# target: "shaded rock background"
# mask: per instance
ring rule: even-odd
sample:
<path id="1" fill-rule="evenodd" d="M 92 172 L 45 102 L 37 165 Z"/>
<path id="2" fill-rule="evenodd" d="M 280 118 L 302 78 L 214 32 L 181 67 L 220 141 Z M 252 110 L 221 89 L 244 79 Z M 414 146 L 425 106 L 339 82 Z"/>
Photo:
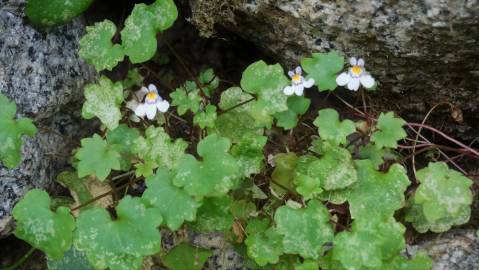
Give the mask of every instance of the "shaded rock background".
<path id="1" fill-rule="evenodd" d="M 221 26 L 254 43 L 286 67 L 293 68 L 302 56 L 307 56 L 312 52 L 323 52 L 333 49 L 337 50 L 348 56 L 363 56 L 366 61 L 366 67 L 381 83 L 380 92 L 372 96 L 370 103 L 378 110 L 385 109 L 398 111 L 401 116 L 411 121 L 421 121 L 429 109 L 439 102 L 450 102 L 464 113 L 464 123 L 454 122 L 447 106 L 443 106 L 433 113 L 429 123 L 465 140 L 472 140 L 479 136 L 479 49 L 477 45 L 479 38 L 479 4 L 477 0 L 430 0 L 408 1 L 386 0 L 359 1 L 349 0 L 251 0 L 247 1 L 233 0 L 229 1 L 215 0 L 189 0 L 192 11 L 191 22 L 207 37 L 215 34 L 214 26 Z"/>
<path id="2" fill-rule="evenodd" d="M 435 262 L 432 270 L 476 270 L 479 266 L 479 241 L 477 233 L 475 230 L 465 229 L 453 229 L 443 234 L 437 235 L 430 235 L 419 241 L 417 245 L 409 246 L 407 248 L 407 253 L 413 255 L 420 250 L 426 251 L 427 253 Z"/>
<path id="3" fill-rule="evenodd" d="M 24 0 L 0 1 L 0 92 L 17 104 L 17 115 L 32 118 L 38 130 L 37 135 L 33 138 L 24 138 L 23 159 L 22 163 L 15 169 L 8 169 L 0 164 L 0 239 L 12 232 L 12 223 L 11 211 L 16 202 L 29 190 L 33 188 L 41 188 L 51 191 L 55 177 L 66 164 L 72 149 L 77 146 L 79 139 L 88 133 L 85 122 L 81 122 L 79 111 L 81 105 L 78 101 L 82 99 L 83 87 L 86 83 L 93 81 L 96 76 L 94 70 L 80 60 L 77 55 L 78 42 L 84 31 L 84 24 L 82 19 L 78 19 L 67 25 L 47 30 L 43 32 L 33 28 L 24 21 Z"/>

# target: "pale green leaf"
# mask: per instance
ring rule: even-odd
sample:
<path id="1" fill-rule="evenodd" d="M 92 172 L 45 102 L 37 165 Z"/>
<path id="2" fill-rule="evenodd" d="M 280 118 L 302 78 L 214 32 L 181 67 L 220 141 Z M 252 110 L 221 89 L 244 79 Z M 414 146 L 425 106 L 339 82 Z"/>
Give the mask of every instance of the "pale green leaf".
<path id="1" fill-rule="evenodd" d="M 256 135 L 253 133 L 248 133 L 243 136 L 241 140 L 231 148 L 231 155 L 236 159 L 239 166 L 240 173 L 245 177 L 248 177 L 253 174 L 259 174 L 263 166 L 264 154 L 263 149 L 267 141 L 267 137 L 263 136 Z"/>
<path id="2" fill-rule="evenodd" d="M 397 148 L 397 141 L 406 138 L 407 135 L 402 126 L 403 126 L 407 123 L 403 119 L 395 117 L 393 112 L 389 112 L 385 114 L 381 113 L 378 119 L 377 126 L 378 130 L 374 132 L 371 136 L 371 141 L 375 143 L 377 147 L 382 148 L 382 147 Z"/>
<path id="3" fill-rule="evenodd" d="M 216 110 L 216 106 L 212 105 L 207 105 L 204 110 L 196 113 L 193 119 L 194 124 L 199 126 L 199 127 L 203 129 L 207 127 L 209 128 L 213 128 L 214 127 L 217 116 Z"/>
<path id="4" fill-rule="evenodd" d="M 405 229 L 403 225 L 397 222 L 393 218 L 383 221 L 373 218 L 360 221 L 358 220 L 353 222 L 351 231 L 344 231 L 335 236 L 334 242 L 334 246 L 332 250 L 332 259 L 338 261 L 343 265 L 345 269 L 351 270 L 372 269 L 391 269 L 383 266 L 384 262 L 390 260 L 396 256 L 404 249 L 405 245 L 404 235 Z"/>
<path id="5" fill-rule="evenodd" d="M 119 170 L 120 168 L 120 155 L 117 151 L 98 135 L 94 134 L 92 138 L 85 138 L 81 140 L 81 147 L 74 156 L 79 160 L 77 170 L 80 178 L 90 175 L 95 175 L 100 181 L 104 181 L 110 173 L 112 169 Z"/>
<path id="6" fill-rule="evenodd" d="M 26 135 L 32 137 L 36 134 L 36 127 L 29 118 L 20 118 L 15 121 L 16 108 L 16 104 L 8 100 L 4 95 L 0 93 L 0 160 L 7 168 L 13 168 L 19 165 L 21 161 L 22 135 Z"/>
<path id="7" fill-rule="evenodd" d="M 336 80 L 336 74 L 343 69 L 344 63 L 344 59 L 337 51 L 332 51 L 327 53 L 313 53 L 311 58 L 303 58 L 301 61 L 301 65 L 304 70 L 308 73 L 308 78 L 313 78 L 315 81 L 315 85 L 318 87 L 319 91 L 333 90 L 337 87 Z"/>
<path id="8" fill-rule="evenodd" d="M 48 270 L 93 270 L 88 261 L 84 253 L 79 251 L 72 247 L 72 248 L 65 253 L 63 258 L 56 260 L 47 257 L 47 262 Z"/>
<path id="9" fill-rule="evenodd" d="M 108 20 L 101 21 L 103 22 L 98 22 L 93 26 L 87 26 L 86 30 L 87 34 L 80 40 L 79 56 L 87 62 L 95 67 L 98 72 L 105 69 L 112 70 L 117 64 L 123 60 L 124 56 L 123 48 L 118 44 L 113 44 L 112 39 L 116 32 L 116 27 L 114 23 Z"/>
<path id="10" fill-rule="evenodd" d="M 392 165 L 386 173 L 377 171 L 371 161 L 367 160 L 358 160 L 356 165 L 358 180 L 351 188 L 348 200 L 350 205 L 351 218 L 356 219 L 368 219 L 373 217 L 387 219 L 393 216 L 394 212 L 400 208 L 404 207 L 405 203 L 404 193 L 410 184 L 406 171 L 401 165 L 397 164 Z"/>
<path id="11" fill-rule="evenodd" d="M 306 208 L 298 209 L 293 209 L 286 206 L 282 206 L 276 210 L 274 218 L 277 230 L 283 237 L 283 245 L 285 253 L 298 254 L 304 258 L 318 258 L 323 250 L 323 245 L 333 239 L 333 231 L 329 222 L 329 214 L 327 208 L 322 204 L 315 200 L 311 200 L 308 204 Z"/>
<path id="12" fill-rule="evenodd" d="M 142 197 L 148 204 L 153 206 L 156 211 L 163 217 L 168 227 L 173 231 L 178 229 L 182 225 L 184 221 L 193 221 L 196 216 L 196 212 L 200 205 L 201 204 L 192 198 L 183 190 L 172 185 L 170 173 L 166 170 L 162 169 L 158 169 L 154 175 L 147 178 L 146 181 L 147 188 Z"/>
<path id="13" fill-rule="evenodd" d="M 253 219 L 248 222 L 246 229 L 247 237 L 245 241 L 247 248 L 247 252 L 248 256 L 254 260 L 259 266 L 264 266 L 269 263 L 274 264 L 278 263 L 280 254 L 283 254 L 282 237 L 275 229 L 271 228 L 268 219 Z"/>
<path id="14" fill-rule="evenodd" d="M 258 61 L 247 67 L 247 68 L 243 73 L 241 81 L 241 87 L 247 92 L 256 95 L 257 100 L 252 102 L 250 114 L 255 120 L 257 126 L 263 126 L 270 127 L 272 124 L 273 116 L 274 114 L 288 109 L 287 102 L 287 96 L 283 94 L 283 89 L 289 84 L 289 80 L 285 77 L 283 68 L 279 64 L 273 65 L 268 65 L 263 61 Z"/>
<path id="15" fill-rule="evenodd" d="M 83 118 L 90 119 L 95 116 L 99 118 L 102 123 L 109 129 L 112 130 L 116 128 L 122 116 L 120 110 L 120 106 L 123 101 L 123 87 L 121 82 L 114 83 L 103 75 L 100 79 L 98 84 L 90 84 L 85 87 L 84 95 L 86 100 L 83 105 L 82 112 Z"/>
<path id="16" fill-rule="evenodd" d="M 193 113 L 197 113 L 200 108 L 201 96 L 200 98 L 199 89 L 195 89 L 189 90 L 185 87 L 180 87 L 173 92 L 169 94 L 172 99 L 171 106 L 177 106 L 177 111 L 179 115 L 183 115 L 189 110 L 193 112 Z"/>
<path id="17" fill-rule="evenodd" d="M 449 169 L 446 163 L 441 162 L 430 163 L 427 167 L 418 171 L 416 175 L 420 184 L 411 200 L 411 206 L 408 210 L 406 220 L 412 223 L 416 230 L 423 233 L 429 230 L 436 232 L 443 232 L 449 230 L 451 226 L 464 224 L 469 220 L 471 210 L 470 208 L 473 197 L 470 188 L 473 182 L 457 171 Z"/>
<path id="18" fill-rule="evenodd" d="M 51 203 L 50 197 L 45 191 L 37 189 L 32 189 L 16 204 L 12 212 L 16 222 L 15 236 L 24 240 L 34 247 L 39 249 L 46 253 L 51 259 L 61 259 L 65 251 L 69 250 L 72 244 L 72 233 L 75 228 L 75 222 L 69 208 L 60 206 L 54 212 L 50 209 Z"/>
<path id="19" fill-rule="evenodd" d="M 133 198 L 127 195 L 120 202 L 116 209 L 117 216 L 117 220 L 112 220 L 108 211 L 102 208 L 95 207 L 81 213 L 77 220 L 77 229 L 75 232 L 75 247 L 80 251 L 84 252 L 92 266 L 96 269 L 127 270 L 140 269 L 144 256 L 153 255 L 160 251 L 161 247 L 161 237 L 160 232 L 157 227 L 161 224 L 162 218 L 155 209 L 145 207 L 140 198 Z"/>
<path id="20" fill-rule="evenodd" d="M 276 193 L 280 197 L 282 197 L 288 193 L 288 190 L 294 190 L 293 182 L 295 175 L 295 170 L 298 158 L 296 154 L 292 152 L 287 153 L 283 153 L 277 154 L 274 158 L 275 168 L 271 176 L 273 181 L 270 183 L 270 187 L 274 193 Z"/>
<path id="21" fill-rule="evenodd" d="M 314 125 L 318 127 L 319 134 L 323 140 L 326 140 L 338 145 L 341 144 L 345 145 L 347 142 L 347 136 L 355 132 L 356 130 L 354 123 L 350 120 L 346 120 L 342 121 L 339 120 L 339 115 L 336 110 L 328 108 L 327 109 L 323 109 L 318 112 L 319 116 L 313 121 Z"/>
<path id="22" fill-rule="evenodd" d="M 151 126 L 146 129 L 145 134 L 147 136 L 138 138 L 134 143 L 132 147 L 132 151 L 145 161 L 145 164 L 149 164 L 147 167 L 155 168 L 159 166 L 169 169 L 173 169 L 183 157 L 188 144 L 184 141 L 182 139 L 172 140 L 162 127 L 155 127 Z"/>
<path id="23" fill-rule="evenodd" d="M 208 136 L 198 143 L 197 152 L 202 158 L 201 162 L 191 155 L 186 155 L 180 160 L 176 169 L 176 173 L 173 182 L 176 186 L 184 188 L 189 194 L 198 198 L 206 196 L 223 196 L 234 186 L 239 174 L 239 167 L 235 159 L 228 152 L 232 143 L 227 139 L 213 134 Z"/>

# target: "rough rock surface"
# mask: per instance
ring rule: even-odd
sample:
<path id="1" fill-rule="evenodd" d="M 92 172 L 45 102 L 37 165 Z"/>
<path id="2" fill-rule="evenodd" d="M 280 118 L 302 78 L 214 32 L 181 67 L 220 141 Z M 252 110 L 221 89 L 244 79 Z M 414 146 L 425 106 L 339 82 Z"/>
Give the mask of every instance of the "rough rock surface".
<path id="1" fill-rule="evenodd" d="M 433 270 L 475 270 L 479 269 L 479 240 L 475 230 L 466 230 L 456 229 L 441 235 L 435 235 L 429 236 L 421 241 L 418 245 L 408 247 L 407 252 L 412 255 L 418 251 L 423 250 L 427 252 L 430 257 L 434 260 Z"/>
<path id="2" fill-rule="evenodd" d="M 24 21 L 23 9 L 24 1 L 15 0 L 6 2 L 0 1 L 0 92 L 16 103 L 18 115 L 29 117 L 33 119 L 38 130 L 37 135 L 33 138 L 24 138 L 23 161 L 16 169 L 7 169 L 0 164 L 0 237 L 7 235 L 11 232 L 12 219 L 10 215 L 12 209 L 16 202 L 31 188 L 51 188 L 54 178 L 61 168 L 65 165 L 70 152 L 76 145 L 78 137 L 88 130 L 80 125 L 78 110 L 78 102 L 82 96 L 83 86 L 95 78 L 95 72 L 78 58 L 77 49 L 79 38 L 83 35 L 84 25 L 82 20 L 78 19 L 67 25 L 43 31 L 36 30 Z"/>
<path id="3" fill-rule="evenodd" d="M 260 47 L 274 58 L 289 68 L 297 64 L 300 58 L 314 52 L 323 52 L 333 49 L 338 50 L 348 56 L 363 56 L 366 61 L 366 68 L 381 82 L 380 93 L 372 97 L 372 104 L 380 108 L 398 111 L 407 119 L 413 121 L 420 121 L 431 107 L 440 102 L 450 102 L 462 111 L 464 116 L 464 124 L 454 122 L 447 106 L 439 107 L 431 117 L 431 123 L 467 140 L 471 140 L 479 135 L 479 94 L 479 68 L 475 59 L 479 59 L 479 4 L 477 0 L 430 0 L 408 1 L 386 0 L 361 1 L 345 0 L 251 0 L 247 1 L 189 0 L 192 11 L 191 21 L 205 35 L 213 35 L 213 25 L 218 24 L 236 33 Z"/>

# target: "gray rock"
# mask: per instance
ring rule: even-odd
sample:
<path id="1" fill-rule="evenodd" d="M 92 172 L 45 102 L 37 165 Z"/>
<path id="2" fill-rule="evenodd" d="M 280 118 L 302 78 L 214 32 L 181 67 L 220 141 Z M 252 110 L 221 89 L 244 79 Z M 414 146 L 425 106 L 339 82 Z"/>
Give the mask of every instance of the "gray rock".
<path id="1" fill-rule="evenodd" d="M 348 56 L 363 56 L 366 61 L 366 68 L 381 82 L 380 93 L 373 96 L 371 102 L 379 108 L 399 111 L 401 115 L 412 121 L 420 121 L 431 107 L 440 102 L 450 102 L 464 113 L 464 123 L 454 122 L 447 106 L 442 106 L 431 116 L 431 123 L 468 140 L 479 136 L 479 97 L 477 93 L 479 84 L 479 68 L 475 59 L 479 59 L 479 5 L 477 0 L 431 0 L 409 1 L 382 0 L 364 1 L 342 0 L 333 1 L 323 0 L 251 0 L 247 1 L 189 0 L 192 11 L 191 21 L 206 36 L 213 35 L 213 25 L 219 24 L 257 45 L 286 67 L 291 68 L 298 64 L 300 58 L 314 52 L 323 52 L 333 49 L 338 50 Z"/>
<path id="2" fill-rule="evenodd" d="M 96 76 L 94 70 L 80 60 L 77 55 L 79 38 L 84 34 L 84 24 L 82 19 L 78 19 L 67 25 L 43 31 L 33 28 L 24 21 L 23 9 L 24 1 L 0 2 L 0 92 L 16 103 L 18 115 L 33 118 L 38 130 L 37 135 L 33 138 L 24 138 L 23 155 L 23 161 L 16 169 L 7 169 L 0 164 L 0 237 L 8 235 L 12 229 L 12 222 L 11 211 L 16 202 L 30 189 L 37 188 L 50 189 L 57 174 L 66 164 L 72 149 L 77 146 L 79 136 L 85 135 L 90 129 L 85 127 L 80 121 L 78 112 L 84 84 L 94 80 Z"/>
<path id="3" fill-rule="evenodd" d="M 475 270 L 479 269 L 479 241 L 475 230 L 455 229 L 446 233 L 438 235 L 431 235 L 422 240 L 416 245 L 407 247 L 407 252 L 412 255 L 413 255 L 419 251 L 426 251 L 430 257 L 434 260 L 433 270 Z"/>

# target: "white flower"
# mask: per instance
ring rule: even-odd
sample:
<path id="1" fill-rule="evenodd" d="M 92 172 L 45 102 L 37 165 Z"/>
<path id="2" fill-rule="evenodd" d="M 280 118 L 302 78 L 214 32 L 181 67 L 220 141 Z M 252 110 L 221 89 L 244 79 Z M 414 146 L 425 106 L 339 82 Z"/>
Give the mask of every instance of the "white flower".
<path id="1" fill-rule="evenodd" d="M 339 75 L 336 79 L 336 83 L 341 86 L 347 85 L 348 90 L 357 91 L 361 84 L 366 88 L 370 88 L 374 86 L 375 82 L 374 78 L 368 73 L 364 67 L 365 61 L 361 58 L 357 59 L 353 56 L 349 61 L 351 67 L 348 72 L 344 72 Z"/>
<path id="2" fill-rule="evenodd" d="M 138 101 L 132 100 L 127 103 L 127 107 L 134 111 L 135 115 L 142 118 L 146 115 L 149 120 L 151 120 L 155 118 L 157 110 L 161 112 L 166 112 L 170 105 L 168 101 L 164 100 L 159 96 L 158 91 L 155 85 L 151 84 L 147 87 L 149 88 L 143 87 L 138 91 L 134 93 Z"/>
<path id="3" fill-rule="evenodd" d="M 296 71 L 289 71 L 288 74 L 291 79 L 292 83 L 292 85 L 285 87 L 283 91 L 285 95 L 289 96 L 295 94 L 298 96 L 302 96 L 303 94 L 304 88 L 309 88 L 313 86 L 314 84 L 314 79 L 305 80 L 305 79 L 302 75 L 302 71 L 301 67 L 298 66 L 295 70 Z"/>

